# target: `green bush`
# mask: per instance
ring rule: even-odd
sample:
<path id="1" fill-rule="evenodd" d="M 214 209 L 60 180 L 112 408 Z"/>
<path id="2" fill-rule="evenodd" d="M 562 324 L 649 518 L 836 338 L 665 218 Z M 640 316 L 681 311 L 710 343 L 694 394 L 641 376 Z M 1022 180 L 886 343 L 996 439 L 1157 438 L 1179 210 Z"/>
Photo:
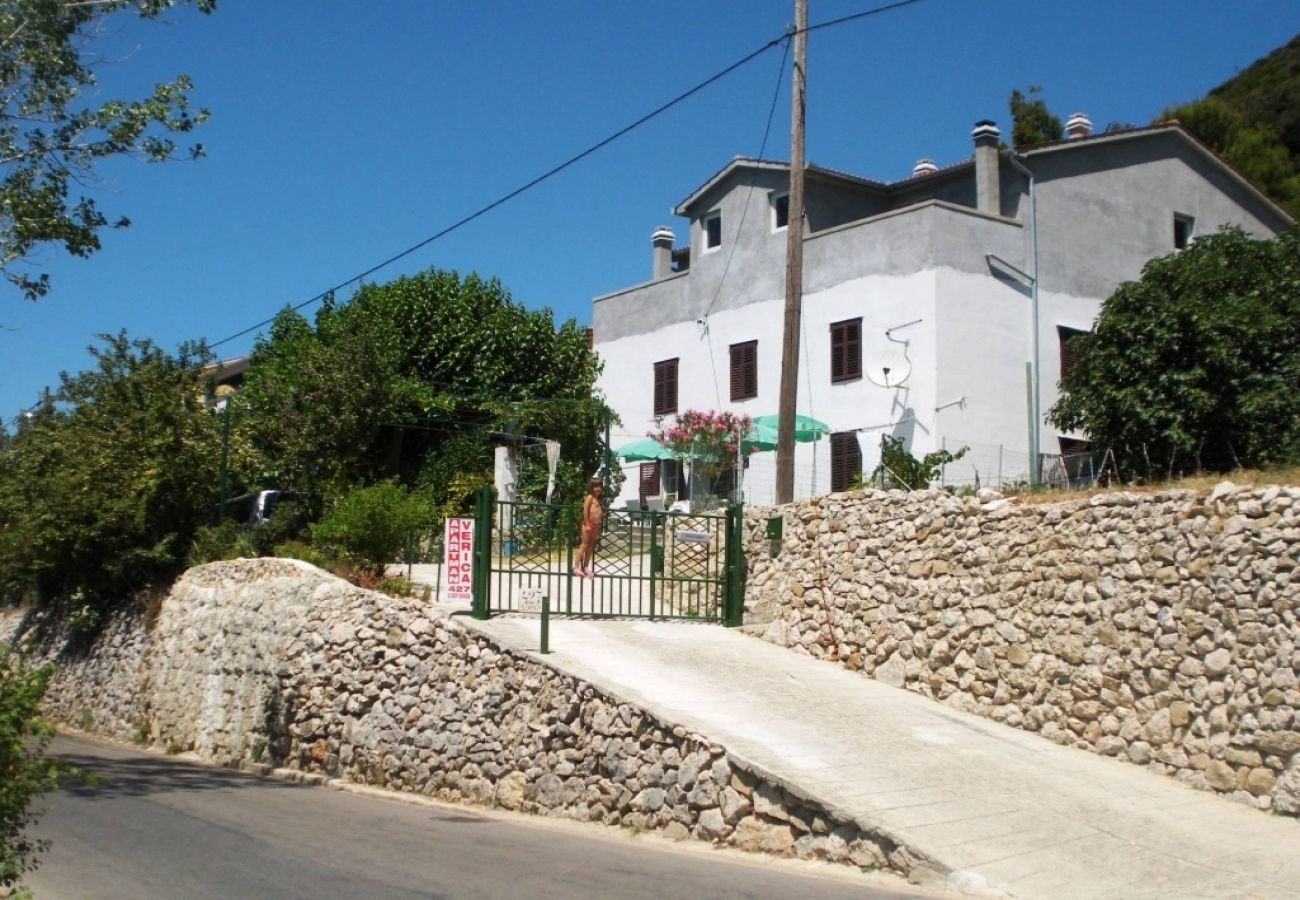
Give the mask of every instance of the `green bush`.
<path id="1" fill-rule="evenodd" d="M 52 672 L 52 666 L 32 667 L 17 653 L 0 654 L 0 890 L 20 894 L 23 874 L 35 869 L 37 856 L 48 843 L 27 837 L 25 832 L 38 816 L 31 809 L 31 801 L 36 795 L 57 787 L 60 766 L 43 755 L 54 729 L 39 715 L 39 706 Z"/>
<path id="2" fill-rule="evenodd" d="M 354 489 L 344 496 L 310 531 L 313 546 L 326 554 L 368 568 L 377 576 L 381 576 L 386 566 L 399 560 L 411 532 L 430 527 L 432 515 L 427 496 L 419 492 L 411 493 L 394 481 L 385 481 L 370 486 Z"/>
<path id="3" fill-rule="evenodd" d="M 945 450 L 935 451 L 918 460 L 905 449 L 901 438 L 885 435 L 881 438 L 881 462 L 870 476 L 869 483 L 887 489 L 923 490 L 929 486 L 939 474 L 945 464 L 959 460 L 967 453 L 969 448 L 963 447 L 955 452 Z"/>
<path id="4" fill-rule="evenodd" d="M 323 569 L 328 569 L 330 561 L 324 553 L 304 542 L 296 540 L 290 540 L 278 544 L 274 549 L 273 555 L 280 558 L 302 560 Z"/>
<path id="5" fill-rule="evenodd" d="M 250 543 L 247 533 L 241 530 L 240 526 L 232 520 L 224 520 L 215 526 L 201 526 L 197 528 L 187 556 L 187 565 L 192 567 L 212 562 L 232 559 L 254 557 L 258 555 Z"/>

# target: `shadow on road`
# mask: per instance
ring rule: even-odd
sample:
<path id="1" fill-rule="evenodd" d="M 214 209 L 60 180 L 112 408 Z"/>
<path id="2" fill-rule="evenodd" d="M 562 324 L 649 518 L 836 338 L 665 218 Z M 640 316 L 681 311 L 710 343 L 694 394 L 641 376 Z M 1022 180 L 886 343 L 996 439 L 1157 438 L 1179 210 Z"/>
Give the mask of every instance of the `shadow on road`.
<path id="1" fill-rule="evenodd" d="M 93 775 L 95 783 L 87 784 L 73 777 L 63 777 L 60 790 L 87 799 L 106 799 L 128 796 L 144 796 L 181 791 L 233 791 L 259 786 L 268 788 L 295 789 L 303 786 L 287 782 L 259 778 L 235 771 L 211 768 L 186 761 L 161 758 L 117 758 L 107 755 L 79 753 L 56 745 L 50 749 L 52 757 Z"/>

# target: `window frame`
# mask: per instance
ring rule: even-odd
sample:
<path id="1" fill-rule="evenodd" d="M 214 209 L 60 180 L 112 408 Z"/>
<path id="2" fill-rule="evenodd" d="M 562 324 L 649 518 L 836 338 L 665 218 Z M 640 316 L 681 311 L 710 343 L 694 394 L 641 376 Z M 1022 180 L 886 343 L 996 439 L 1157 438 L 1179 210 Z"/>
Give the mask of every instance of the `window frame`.
<path id="1" fill-rule="evenodd" d="M 675 414 L 678 409 L 679 363 L 680 357 L 654 362 L 653 367 L 654 375 L 652 401 L 653 416 L 657 417 Z"/>
<path id="2" fill-rule="evenodd" d="M 756 339 L 729 345 L 729 373 L 730 401 L 735 402 L 756 398 L 758 394 L 758 341 Z"/>
<path id="3" fill-rule="evenodd" d="M 710 212 L 701 217 L 701 233 L 702 253 L 714 252 L 720 249 L 722 245 L 722 211 L 718 209 Z M 712 227 L 716 222 L 717 243 L 711 243 Z"/>
<path id="4" fill-rule="evenodd" d="M 862 379 L 862 317 L 832 322 L 829 327 L 830 333 L 830 380 L 832 384 L 843 383 Z M 837 353 L 839 364 L 837 368 Z"/>
<path id="5" fill-rule="evenodd" d="M 775 192 L 769 194 L 769 203 L 771 211 L 771 229 L 773 233 L 786 231 L 789 223 L 789 191 Z M 786 220 L 785 224 L 780 223 L 779 203 L 785 200 L 785 214 Z"/>
<path id="6" fill-rule="evenodd" d="M 1175 251 L 1186 249 L 1196 238 L 1195 224 L 1195 217 L 1187 214 L 1174 212 L 1173 217 L 1173 246 Z"/>

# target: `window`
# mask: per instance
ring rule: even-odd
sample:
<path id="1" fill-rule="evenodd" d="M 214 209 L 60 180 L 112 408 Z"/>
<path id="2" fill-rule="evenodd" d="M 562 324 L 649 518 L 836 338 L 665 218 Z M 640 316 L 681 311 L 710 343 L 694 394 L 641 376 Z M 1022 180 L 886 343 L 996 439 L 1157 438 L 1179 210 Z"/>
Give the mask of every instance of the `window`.
<path id="1" fill-rule="evenodd" d="M 1194 217 L 1180 214 L 1174 214 L 1173 220 L 1174 248 L 1178 250 L 1185 249 L 1191 242 L 1194 235 Z"/>
<path id="2" fill-rule="evenodd" d="M 704 217 L 702 223 L 705 251 L 720 248 L 722 239 L 721 226 L 721 212 L 713 212 Z"/>
<path id="3" fill-rule="evenodd" d="M 678 358 L 667 360 L 654 363 L 653 416 L 660 416 L 672 414 L 677 412 L 678 395 Z"/>
<path id="4" fill-rule="evenodd" d="M 1060 346 L 1060 380 L 1064 380 L 1072 371 L 1076 364 L 1078 344 L 1074 342 L 1079 336 L 1088 333 L 1058 325 L 1057 329 Z"/>
<path id="5" fill-rule="evenodd" d="M 830 437 L 831 461 L 831 491 L 836 492 L 848 490 L 853 482 L 861 475 L 862 469 L 861 451 L 855 431 L 832 433 Z"/>
<path id="6" fill-rule="evenodd" d="M 789 219 L 789 196 L 785 193 L 769 195 L 772 211 L 773 230 L 778 231 L 787 228 Z"/>
<path id="7" fill-rule="evenodd" d="M 834 323 L 830 326 L 831 342 L 831 379 L 833 383 L 853 380 L 861 377 L 861 318 Z"/>
<path id="8" fill-rule="evenodd" d="M 657 461 L 641 463 L 639 473 L 639 495 L 640 500 L 643 506 L 647 497 L 659 496 L 661 480 L 660 463 Z"/>
<path id="9" fill-rule="evenodd" d="M 757 340 L 730 345 L 730 401 L 738 401 L 757 397 Z"/>
<path id="10" fill-rule="evenodd" d="M 680 466 L 680 460 L 666 460 L 661 462 L 661 486 L 664 494 L 678 494 L 681 479 Z"/>

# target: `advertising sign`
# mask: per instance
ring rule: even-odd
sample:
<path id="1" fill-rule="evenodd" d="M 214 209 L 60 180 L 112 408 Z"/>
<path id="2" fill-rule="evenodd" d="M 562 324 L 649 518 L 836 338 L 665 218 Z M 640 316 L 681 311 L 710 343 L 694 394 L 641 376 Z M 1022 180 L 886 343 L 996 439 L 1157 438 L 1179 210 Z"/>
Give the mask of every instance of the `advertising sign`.
<path id="1" fill-rule="evenodd" d="M 474 518 L 448 518 L 445 522 L 444 540 L 446 581 L 447 588 L 446 597 L 449 602 L 472 602 L 472 577 L 474 538 Z"/>

